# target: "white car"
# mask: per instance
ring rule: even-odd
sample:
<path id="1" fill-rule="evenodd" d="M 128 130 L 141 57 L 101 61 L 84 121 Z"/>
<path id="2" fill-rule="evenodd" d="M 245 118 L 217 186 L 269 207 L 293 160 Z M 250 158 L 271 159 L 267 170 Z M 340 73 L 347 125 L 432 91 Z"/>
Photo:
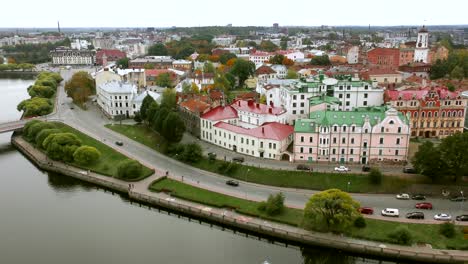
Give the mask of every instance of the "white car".
<path id="1" fill-rule="evenodd" d="M 383 216 L 398 217 L 399 217 L 399 211 L 398 209 L 390 208 L 385 208 L 385 209 L 381 211 L 381 215 Z"/>
<path id="2" fill-rule="evenodd" d="M 450 221 L 452 218 L 450 214 L 440 213 L 435 215 L 434 214 L 434 218 L 435 220 L 444 221 Z"/>
<path id="3" fill-rule="evenodd" d="M 335 166 L 334 171 L 343 172 L 348 172 L 349 170 L 347 167 L 343 166 L 338 166 L 340 167 L 336 167 Z"/>
<path id="4" fill-rule="evenodd" d="M 405 200 L 409 200 L 410 198 L 409 194 L 403 193 L 399 193 L 401 194 L 397 194 L 396 197 L 398 199 Z"/>

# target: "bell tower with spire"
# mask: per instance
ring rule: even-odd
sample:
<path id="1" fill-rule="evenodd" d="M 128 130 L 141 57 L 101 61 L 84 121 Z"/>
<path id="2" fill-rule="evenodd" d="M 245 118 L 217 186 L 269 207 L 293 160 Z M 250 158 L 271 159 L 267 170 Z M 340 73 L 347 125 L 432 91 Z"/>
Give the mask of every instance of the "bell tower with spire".
<path id="1" fill-rule="evenodd" d="M 423 27 L 419 30 L 417 40 L 416 46 L 414 54 L 414 61 L 417 62 L 422 62 L 426 63 L 428 62 L 429 48 L 429 33 L 426 27 L 423 24 Z"/>

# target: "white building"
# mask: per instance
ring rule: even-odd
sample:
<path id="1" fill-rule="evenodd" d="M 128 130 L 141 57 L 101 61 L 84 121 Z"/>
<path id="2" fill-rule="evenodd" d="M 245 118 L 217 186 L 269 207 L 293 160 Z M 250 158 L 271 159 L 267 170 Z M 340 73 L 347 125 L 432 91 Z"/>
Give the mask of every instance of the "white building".
<path id="1" fill-rule="evenodd" d="M 414 53 L 414 61 L 417 62 L 421 62 L 426 63 L 428 62 L 429 48 L 429 34 L 427 29 L 426 29 L 424 25 L 419 31 L 415 50 Z"/>
<path id="2" fill-rule="evenodd" d="M 359 53 L 359 47 L 357 46 L 352 46 L 348 51 L 347 56 L 347 60 L 348 64 L 356 64 L 358 63 Z"/>
<path id="3" fill-rule="evenodd" d="M 235 38 L 236 37 L 219 37 L 217 38 L 213 38 L 212 41 L 215 45 L 224 46 L 229 46 L 234 42 Z"/>
<path id="4" fill-rule="evenodd" d="M 95 61 L 95 52 L 87 50 L 80 50 L 72 49 L 64 47 L 59 47 L 54 50 L 50 52 L 52 60 L 52 64 L 57 65 L 94 65 Z"/>
<path id="5" fill-rule="evenodd" d="M 87 40 L 81 39 L 75 39 L 75 40 L 71 42 L 71 47 L 72 49 L 83 50 L 81 49 L 87 50 L 90 44 Z"/>
<path id="6" fill-rule="evenodd" d="M 96 93 L 98 94 L 99 87 L 103 84 L 109 82 L 113 81 L 120 82 L 128 82 L 133 84 L 140 88 L 146 86 L 146 80 L 145 69 L 123 69 L 115 68 L 113 69 L 105 68 L 95 73 L 94 77 L 96 84 Z"/>
<path id="7" fill-rule="evenodd" d="M 282 79 L 286 78 L 287 74 L 287 67 L 285 65 L 275 64 L 270 66 L 272 70 L 274 70 L 278 79 Z"/>
<path id="8" fill-rule="evenodd" d="M 111 81 L 100 85 L 97 94 L 97 102 L 99 106 L 106 115 L 112 118 L 116 118 L 118 116 L 124 116 L 125 118 L 134 117 L 134 112 L 133 101 L 137 94 L 137 89 L 136 85 L 130 83 L 126 83 L 115 81 Z"/>
<path id="9" fill-rule="evenodd" d="M 249 61 L 251 61 L 255 64 L 262 64 L 269 61 L 275 54 L 273 53 L 268 52 L 264 52 L 256 51 L 258 52 L 251 53 L 249 56 Z"/>
<path id="10" fill-rule="evenodd" d="M 295 62 L 301 60 L 303 60 L 305 57 L 304 53 L 300 51 L 294 50 L 279 50 L 281 51 L 277 51 L 276 54 L 283 55 L 287 58 Z"/>

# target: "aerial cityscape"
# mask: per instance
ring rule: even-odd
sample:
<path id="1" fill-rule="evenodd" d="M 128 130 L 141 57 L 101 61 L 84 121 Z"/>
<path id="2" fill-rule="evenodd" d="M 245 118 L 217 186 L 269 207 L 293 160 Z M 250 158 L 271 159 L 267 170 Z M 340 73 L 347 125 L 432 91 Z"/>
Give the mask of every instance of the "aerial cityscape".
<path id="1" fill-rule="evenodd" d="M 142 3 L 141 9 L 129 9 L 128 3 L 97 3 L 85 0 L 72 11 L 48 1 L 25 3 L 2 4 L 6 11 L 0 22 L 0 163 L 3 183 L 0 187 L 1 224 L 0 263 L 331 263 L 468 263 L 468 25 L 465 3 L 404 2 L 400 0 L 386 3 L 338 1 L 334 11 L 324 3 L 251 3 L 243 0 L 227 5 L 212 1 L 169 3 Z M 16 18 L 21 9 L 24 19 Z"/>

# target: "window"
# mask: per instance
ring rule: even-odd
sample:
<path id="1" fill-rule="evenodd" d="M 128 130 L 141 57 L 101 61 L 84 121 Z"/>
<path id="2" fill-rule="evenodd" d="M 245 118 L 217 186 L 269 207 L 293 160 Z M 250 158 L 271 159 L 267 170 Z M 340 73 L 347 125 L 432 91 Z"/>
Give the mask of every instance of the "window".
<path id="1" fill-rule="evenodd" d="M 301 95 L 301 99 L 305 99 L 305 96 L 303 95 Z"/>
<path id="2" fill-rule="evenodd" d="M 336 154 L 336 149 L 332 149 L 332 153 L 333 155 Z"/>
<path id="3" fill-rule="evenodd" d="M 367 106 L 367 101 L 363 101 L 363 106 Z"/>
<path id="4" fill-rule="evenodd" d="M 350 90 L 351 88 L 351 86 L 347 86 L 347 90 Z"/>
<path id="5" fill-rule="evenodd" d="M 346 103 L 346 106 L 350 106 L 350 102 L 348 100 Z"/>
<path id="6" fill-rule="evenodd" d="M 273 148 L 272 147 L 272 143 L 270 141 L 269 145 L 269 149 Z"/>
<path id="7" fill-rule="evenodd" d="M 343 98 L 343 94 L 339 94 L 339 98 L 342 99 Z"/>
<path id="8" fill-rule="evenodd" d="M 354 153 L 354 149 L 350 149 L 350 154 L 353 155 Z"/>
<path id="9" fill-rule="evenodd" d="M 293 103 L 292 106 L 295 107 L 298 105 L 295 103 Z"/>
<path id="10" fill-rule="evenodd" d="M 401 133 L 402 129 L 401 127 L 398 127 L 398 133 Z"/>
<path id="11" fill-rule="evenodd" d="M 300 138 L 300 142 L 304 142 L 304 137 L 302 135 Z"/>
<path id="12" fill-rule="evenodd" d="M 351 144 L 354 144 L 355 140 L 354 142 L 354 138 L 351 138 Z"/>
<path id="13" fill-rule="evenodd" d="M 381 133 L 385 132 L 384 131 L 384 127 L 381 127 Z"/>
<path id="14" fill-rule="evenodd" d="M 333 144 L 336 144 L 336 140 L 337 142 L 336 138 L 333 138 Z"/>
<path id="15" fill-rule="evenodd" d="M 399 145 L 400 143 L 400 138 L 397 138 L 396 140 L 396 144 Z"/>
<path id="16" fill-rule="evenodd" d="M 413 115 L 416 119 L 418 117 L 418 113 L 416 112 L 415 111 Z"/>
<path id="17" fill-rule="evenodd" d="M 365 132 L 366 133 L 368 133 L 368 129 L 366 127 Z"/>
<path id="18" fill-rule="evenodd" d="M 313 137 L 309 137 L 309 142 L 312 143 L 313 141 Z"/>
<path id="19" fill-rule="evenodd" d="M 313 153 L 312 152 L 312 148 L 309 148 L 309 154 Z"/>
<path id="20" fill-rule="evenodd" d="M 341 154 L 344 155 L 345 153 L 345 149 L 341 149 Z"/>
<path id="21" fill-rule="evenodd" d="M 383 154 L 383 150 L 381 148 L 379 151 L 379 155 L 382 155 Z"/>
<path id="22" fill-rule="evenodd" d="M 399 150 L 395 150 L 395 156 L 398 156 L 399 154 Z"/>
<path id="23" fill-rule="evenodd" d="M 368 98 L 368 94 L 366 93 L 364 93 L 364 98 Z"/>
<path id="24" fill-rule="evenodd" d="M 293 95 L 293 100 L 296 100 L 296 95 Z"/>
<path id="25" fill-rule="evenodd" d="M 334 132 L 337 132 L 337 126 L 334 126 L 333 128 Z"/>
<path id="26" fill-rule="evenodd" d="M 384 138 L 380 138 L 379 143 L 379 144 L 383 144 L 384 140 Z"/>
<path id="27" fill-rule="evenodd" d="M 299 105 L 302 107 L 304 107 L 304 103 L 303 102 Z"/>
<path id="28" fill-rule="evenodd" d="M 292 113 L 295 114 L 296 114 L 296 110 L 293 110 Z"/>
<path id="29" fill-rule="evenodd" d="M 350 98 L 350 94 L 346 94 L 346 98 L 350 99 L 348 98 Z"/>
<path id="30" fill-rule="evenodd" d="M 249 139 L 246 139 L 246 143 L 248 146 L 249 143 Z"/>
<path id="31" fill-rule="evenodd" d="M 346 138 L 343 137 L 342 140 L 342 144 L 345 144 L 346 142 Z"/>
<path id="32" fill-rule="evenodd" d="M 300 153 L 303 153 L 303 147 L 300 147 Z"/>

